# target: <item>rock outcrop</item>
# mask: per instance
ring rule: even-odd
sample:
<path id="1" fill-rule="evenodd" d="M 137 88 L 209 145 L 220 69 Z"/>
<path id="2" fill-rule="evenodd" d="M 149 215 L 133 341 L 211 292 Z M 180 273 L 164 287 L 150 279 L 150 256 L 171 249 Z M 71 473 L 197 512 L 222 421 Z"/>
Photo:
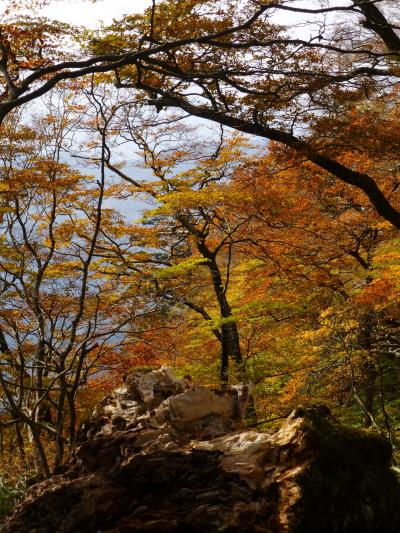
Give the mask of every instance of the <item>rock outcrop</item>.
<path id="1" fill-rule="evenodd" d="M 249 393 L 245 386 L 224 392 L 215 392 L 176 378 L 168 368 L 147 373 L 134 372 L 126 378 L 125 385 L 103 401 L 83 428 L 74 460 L 63 472 L 30 488 L 25 499 L 14 511 L 3 528 L 4 533 L 47 533 L 206 532 L 387 533 L 400 531 L 400 491 L 397 479 L 390 468 L 391 454 L 388 442 L 376 436 L 344 428 L 336 424 L 326 407 L 297 408 L 277 432 L 266 434 L 239 428 Z"/>

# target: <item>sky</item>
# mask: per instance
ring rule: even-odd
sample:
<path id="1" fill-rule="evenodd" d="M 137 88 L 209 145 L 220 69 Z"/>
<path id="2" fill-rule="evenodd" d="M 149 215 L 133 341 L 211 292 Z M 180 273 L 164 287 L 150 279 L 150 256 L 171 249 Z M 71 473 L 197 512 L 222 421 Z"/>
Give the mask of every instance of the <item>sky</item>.
<path id="1" fill-rule="evenodd" d="M 114 18 L 119 18 L 125 14 L 136 13 L 143 12 L 145 8 L 151 6 L 153 0 L 97 0 L 93 1 L 89 0 L 44 0 L 45 2 L 51 4 L 35 12 L 27 10 L 29 14 L 37 14 L 65 22 L 75 25 L 82 25 L 92 29 L 96 28 L 102 23 L 107 24 L 111 23 Z M 286 24 L 299 22 L 299 15 L 295 13 L 286 12 L 278 14 L 276 22 Z M 299 3 L 304 7 L 315 7 L 315 0 L 304 0 Z M 7 0 L 0 0 L 0 17 L 7 5 Z M 333 0 L 331 5 L 348 2 L 341 0 Z M 39 0 L 31 0 L 33 4 Z M 25 3 L 29 5 L 29 1 L 25 0 Z M 302 31 L 298 28 L 297 32 Z"/>
<path id="2" fill-rule="evenodd" d="M 151 5 L 151 0 L 100 0 L 95 3 L 89 1 L 73 0 L 63 1 L 61 0 L 46 8 L 41 12 L 46 16 L 77 25 L 84 25 L 91 28 L 97 27 L 100 21 L 106 23 L 112 22 L 113 18 L 118 18 L 123 15 L 136 12 L 138 13 L 143 12 L 145 8 Z"/>
<path id="3" fill-rule="evenodd" d="M 118 18 L 124 14 L 137 12 L 138 13 L 143 12 L 145 8 L 151 5 L 151 0 L 98 0 L 94 3 L 89 0 L 61 0 L 50 3 L 52 4 L 40 10 L 40 15 L 55 19 L 75 25 L 83 25 L 90 28 L 96 28 L 101 21 L 106 24 L 112 22 L 113 18 Z M 0 14 L 4 11 L 6 4 L 6 0 L 0 0 Z"/>

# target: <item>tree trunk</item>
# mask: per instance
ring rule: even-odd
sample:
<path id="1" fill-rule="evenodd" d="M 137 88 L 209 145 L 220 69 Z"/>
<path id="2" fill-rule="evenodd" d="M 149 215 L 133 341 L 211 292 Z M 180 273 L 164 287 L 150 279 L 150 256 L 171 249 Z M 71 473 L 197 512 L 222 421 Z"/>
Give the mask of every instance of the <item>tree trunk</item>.
<path id="1" fill-rule="evenodd" d="M 370 312 L 365 314 L 362 319 L 359 337 L 359 342 L 360 346 L 367 354 L 362 366 L 363 378 L 364 400 L 364 405 L 363 426 L 366 428 L 370 427 L 373 423 L 375 394 L 377 374 L 376 366 L 374 361 L 373 344 L 373 337 L 374 317 L 373 313 Z"/>
<path id="2" fill-rule="evenodd" d="M 30 439 L 34 446 L 35 463 L 35 467 L 39 473 L 44 479 L 50 477 L 50 470 L 47 459 L 45 451 L 43 445 L 41 441 L 39 428 L 33 420 L 26 420 L 29 429 Z"/>
<path id="3" fill-rule="evenodd" d="M 366 429 L 372 425 L 372 419 L 374 415 L 374 404 L 377 374 L 375 364 L 368 360 L 364 362 L 364 399 L 365 411 L 363 419 L 363 425 Z"/>
<path id="4" fill-rule="evenodd" d="M 26 460 L 26 456 L 24 444 L 24 440 L 22 434 L 20 425 L 19 421 L 15 423 L 15 428 L 17 441 L 20 457 L 22 464 L 26 466 L 27 464 Z"/>
<path id="5" fill-rule="evenodd" d="M 226 291 L 223 282 L 221 273 L 213 253 L 210 252 L 205 245 L 200 243 L 198 246 L 199 250 L 207 260 L 207 264 L 210 272 L 213 288 L 218 302 L 222 324 L 221 325 L 221 381 L 224 385 L 228 382 L 229 374 L 229 359 L 231 358 L 236 365 L 236 370 L 240 375 L 240 367 L 242 360 L 239 335 L 236 323 L 232 317 L 232 311 L 226 296 Z"/>

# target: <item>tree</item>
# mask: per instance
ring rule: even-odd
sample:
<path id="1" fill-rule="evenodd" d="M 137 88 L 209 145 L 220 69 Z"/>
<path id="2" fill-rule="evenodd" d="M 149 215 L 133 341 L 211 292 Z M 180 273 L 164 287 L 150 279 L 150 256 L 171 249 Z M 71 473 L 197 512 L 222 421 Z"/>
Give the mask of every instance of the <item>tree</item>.
<path id="1" fill-rule="evenodd" d="M 40 20 L 11 21 L 3 26 L 2 55 L 3 100 L 0 106 L 0 120 L 13 109 L 46 93 L 64 80 L 75 80 L 94 73 L 112 72 L 109 80 L 118 86 L 138 90 L 146 102 L 160 110 L 166 107 L 178 107 L 188 114 L 208 119 L 244 132 L 281 143 L 318 167 L 327 171 L 343 182 L 362 190 L 380 215 L 400 229 L 400 215 L 396 203 L 392 203 L 382 190 L 378 179 L 371 173 L 363 172 L 348 165 L 323 137 L 309 132 L 314 120 L 323 113 L 340 115 L 349 100 L 374 99 L 397 84 L 400 41 L 398 34 L 398 9 L 391 1 L 354 0 L 342 6 L 335 2 L 321 3 L 317 8 L 305 8 L 295 2 L 284 0 L 264 4 L 251 0 L 237 0 L 212 2 L 203 0 L 185 0 L 177 6 L 176 2 L 157 2 L 141 16 L 129 16 L 113 25 L 103 34 L 96 34 L 83 46 L 71 47 L 72 29 Z M 295 13 L 300 20 L 287 29 L 278 23 L 277 14 Z M 298 28 L 308 19 L 309 34 L 305 39 Z M 52 47 L 52 42 L 65 36 L 66 46 Z M 82 55 L 90 53 L 88 59 L 81 59 Z"/>
<path id="2" fill-rule="evenodd" d="M 398 97 L 399 9 L 392 1 L 322 1 L 309 8 L 298 0 L 254 1 L 158 0 L 142 15 L 128 16 L 94 33 L 38 18 L 10 17 L 2 21 L 0 40 L 0 78 L 1 155 L 0 224 L 5 235 L 0 244 L 0 340 L 4 410 L 2 418 L 23 454 L 29 450 L 27 427 L 40 455 L 35 459 L 44 474 L 63 460 L 67 446 L 73 446 L 79 411 L 79 395 L 111 383 L 110 367 L 123 371 L 133 363 L 166 360 L 169 348 L 174 362 L 216 360 L 215 351 L 220 349 L 221 379 L 226 384 L 231 360 L 239 378 L 251 376 L 257 384 L 261 403 L 273 417 L 287 409 L 287 405 L 310 397 L 339 405 L 355 419 L 392 435 L 397 377 L 398 297 L 399 159 Z M 221 125 L 220 138 L 195 138 L 192 115 Z M 138 198 L 153 204 L 142 221 L 134 221 Z M 116 204 L 134 199 L 128 219 L 116 212 Z M 291 12 L 297 19 L 286 28 L 281 24 L 279 14 Z M 143 159 L 140 178 L 135 174 L 134 151 Z M 246 133 L 226 136 L 225 126 Z M 248 135 L 258 137 L 254 145 L 247 141 Z M 44 105 L 49 111 L 44 117 L 39 112 Z M 23 118 L 35 112 L 32 122 Z"/>
<path id="3" fill-rule="evenodd" d="M 160 296 L 191 309 L 211 325 L 216 325 L 216 339 L 221 338 L 222 323 L 233 324 L 243 366 L 257 383 L 269 378 L 296 375 L 289 383 L 293 391 L 313 386 L 314 369 L 328 376 L 335 362 L 334 345 L 340 353 L 346 353 L 344 346 L 357 346 L 358 354 L 352 363 L 345 355 L 341 369 L 352 394 L 359 399 L 366 425 L 370 424 L 377 399 L 378 366 L 370 362 L 376 359 L 377 343 L 382 344 L 383 313 L 376 317 L 378 329 L 374 326 L 368 347 L 362 334 L 369 312 L 354 300 L 354 286 L 368 284 L 376 246 L 394 237 L 389 227 L 381 226 L 371 209 L 364 206 L 361 190 L 347 188 L 324 172 L 316 172 L 315 167 L 275 143 L 269 145 L 269 153 L 263 155 L 259 145 L 245 157 L 227 145 L 219 144 L 209 151 L 217 155 L 207 159 L 202 149 L 192 141 L 177 117 L 144 116 L 135 104 L 131 104 L 108 126 L 114 135 L 137 145 L 156 181 L 138 181 L 122 168 L 133 163 L 115 163 L 110 142 L 119 143 L 107 136 L 108 153 L 107 166 L 117 175 L 162 204 L 150 212 L 147 223 L 151 232 L 142 234 L 154 251 L 132 258 L 136 266 L 152 265 L 152 275 Z M 386 194 L 393 197 L 396 191 L 397 173 L 398 134 L 396 128 L 396 94 L 389 94 L 379 102 L 379 114 L 367 101 L 348 104 L 346 115 L 327 117 L 321 116 L 312 127 L 338 144 L 343 158 L 354 167 L 375 171 Z M 210 294 L 205 289 L 204 273 L 210 264 L 209 253 L 218 250 L 217 265 L 210 270 L 221 275 L 228 264 L 229 297 L 220 310 L 220 320 L 216 321 Z M 310 353 L 310 343 L 296 338 L 302 330 L 309 340 L 313 332 L 326 327 L 334 330 L 332 338 L 321 341 L 321 359 Z M 199 360 L 208 358 L 203 347 L 196 344 Z M 350 363 L 356 367 L 355 381 L 348 372 Z M 374 132 L 373 136 L 363 136 L 366 128 Z M 351 332 L 345 333 L 348 322 L 352 322 Z M 327 327 L 327 317 L 330 313 L 333 319 Z M 314 349 L 320 343 L 316 332 Z M 226 343 L 227 353 L 235 351 Z M 352 142 L 360 148 L 355 154 Z M 230 168 L 229 172 L 220 172 L 220 168 Z M 333 342 L 335 334 L 342 344 Z M 393 315 L 390 330 L 394 333 Z M 112 104 L 107 112 L 117 109 Z M 322 387 L 320 378 L 315 387 Z"/>
<path id="4" fill-rule="evenodd" d="M 121 348 L 132 344 L 135 333 L 132 326 L 151 313 L 156 305 L 136 296 L 138 276 L 124 277 L 119 268 L 121 254 L 128 254 L 134 245 L 129 234 L 129 226 L 115 210 L 105 207 L 108 189 L 105 179 L 104 144 L 100 146 L 99 179 L 82 174 L 63 161 L 64 151 L 70 146 L 69 129 L 75 115 L 83 111 L 69 95 L 62 94 L 48 102 L 49 115 L 35 117 L 35 127 L 17 124 L 12 114 L 3 129 L 3 142 L 1 152 L 1 179 L 6 210 L 1 221 L 2 237 L 0 245 L 0 348 L 2 355 L 0 378 L 2 404 L 8 414 L 2 421 L 16 430 L 22 458 L 26 457 L 25 446 L 26 430 L 36 452 L 35 466 L 43 477 L 62 464 L 66 445 L 71 449 L 75 440 L 78 420 L 77 405 L 80 389 L 98 373 L 105 373 L 112 362 L 110 354 L 121 353 Z M 46 451 L 49 435 L 54 439 L 55 445 Z"/>
<path id="5" fill-rule="evenodd" d="M 360 192 L 348 190 L 323 173 L 316 173 L 312 166 L 293 158 L 275 144 L 259 163 L 239 168 L 231 185 L 240 191 L 234 216 L 253 217 L 253 223 L 243 237 L 243 256 L 247 258 L 243 270 L 244 279 L 241 288 L 244 314 L 247 306 L 251 313 L 247 318 L 247 325 L 251 326 L 253 359 L 264 359 L 260 380 L 276 376 L 275 382 L 292 375 L 281 385 L 291 394 L 283 397 L 285 402 L 304 400 L 311 395 L 327 403 L 334 402 L 361 412 L 365 427 L 374 426 L 393 439 L 393 412 L 386 404 L 394 399 L 393 386 L 397 382 L 398 312 L 397 308 L 398 292 L 394 271 L 398 268 L 397 238 L 395 230 L 386 223 L 380 222 L 373 210 L 363 207 Z M 348 142 L 348 160 L 367 168 L 374 168 L 389 194 L 396 179 L 396 168 L 398 135 L 391 130 L 391 118 L 397 99 L 390 94 L 390 107 L 383 99 L 379 114 L 368 106 L 356 106 L 339 118 L 340 128 L 331 120 L 332 134 L 339 142 Z M 374 126 L 375 136 L 364 140 L 362 153 L 354 153 L 350 141 L 354 136 L 362 135 L 366 121 Z M 274 353 L 265 366 L 268 351 Z M 291 341 L 290 350 L 284 349 L 287 341 Z M 381 142 L 386 136 L 388 144 Z"/>
<path id="6" fill-rule="evenodd" d="M 123 116 L 115 121 L 116 106 L 107 106 L 103 97 L 92 94 L 99 106 L 99 113 L 103 118 L 107 143 L 112 142 L 107 130 L 137 147 L 144 161 L 144 166 L 152 171 L 154 181 L 139 182 L 132 178 L 113 161 L 112 150 L 107 144 L 107 167 L 137 190 L 142 191 L 156 202 L 156 208 L 150 211 L 146 225 L 151 230 L 142 235 L 144 250 L 130 259 L 129 267 L 139 269 L 153 280 L 155 294 L 168 302 L 183 305 L 200 316 L 210 324 L 213 333 L 221 347 L 221 382 L 227 384 L 229 377 L 229 359 L 234 361 L 237 373 L 241 372 L 242 357 L 238 329 L 228 297 L 235 242 L 239 238 L 244 222 L 240 221 L 237 225 L 229 225 L 222 201 L 225 190 L 223 183 L 227 181 L 232 170 L 245 157 L 242 152 L 246 145 L 238 135 L 225 142 L 223 135 L 217 145 L 196 139 L 192 128 L 186 128 L 171 118 L 161 127 L 155 117 L 138 114 L 134 108 L 123 109 Z M 214 302 L 218 309 L 218 319 L 213 318 L 204 305 L 205 298 L 193 299 L 193 283 L 187 283 L 184 291 L 180 286 L 184 275 L 194 269 L 195 273 L 195 284 L 205 284 L 201 270 L 208 270 Z M 179 281 L 171 284 L 170 278 L 177 277 Z M 157 233 L 160 237 L 155 239 Z"/>

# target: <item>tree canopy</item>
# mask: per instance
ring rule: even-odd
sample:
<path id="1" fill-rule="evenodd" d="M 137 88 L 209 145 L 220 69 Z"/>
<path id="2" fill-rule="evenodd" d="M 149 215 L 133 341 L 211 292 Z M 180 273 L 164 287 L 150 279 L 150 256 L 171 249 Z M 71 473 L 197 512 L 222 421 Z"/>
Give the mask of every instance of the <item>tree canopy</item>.
<path id="1" fill-rule="evenodd" d="M 77 79 L 95 73 L 110 73 L 109 80 L 118 86 L 139 90 L 146 102 L 158 108 L 177 107 L 192 115 L 208 119 L 244 132 L 281 143 L 346 183 L 362 189 L 381 216 L 400 229 L 399 212 L 374 175 L 359 171 L 342 162 L 338 150 L 332 151 L 331 142 L 316 134 L 314 127 L 321 115 L 338 116 L 345 110 L 348 101 L 363 101 L 379 97 L 396 87 L 398 76 L 398 59 L 400 40 L 398 35 L 399 15 L 395 2 L 355 0 L 347 2 L 317 2 L 315 8 L 303 8 L 300 2 L 285 1 L 264 3 L 252 0 L 210 2 L 189 0 L 181 2 L 156 2 L 142 15 L 127 16 L 110 27 L 89 36 L 65 25 L 38 19 L 11 19 L 2 26 L 1 69 L 3 86 L 0 119 L 13 109 L 44 94 L 63 81 Z M 286 13 L 296 13 L 299 21 L 287 26 L 281 23 Z"/>
<path id="2" fill-rule="evenodd" d="M 5 473 L 16 469 L 47 476 L 62 465 L 75 445 L 80 423 L 94 405 L 130 368 L 170 364 L 181 374 L 215 387 L 251 380 L 255 385 L 255 424 L 268 426 L 301 401 L 328 403 L 337 415 L 354 426 L 362 425 L 387 436 L 398 450 L 400 342 L 399 287 L 400 171 L 399 100 L 400 7 L 392 0 L 323 0 L 305 4 L 297 0 L 264 1 L 246 0 L 156 0 L 143 14 L 131 14 L 93 31 L 25 13 L 23 3 L 12 3 L 0 22 L 0 352 L 0 462 Z"/>

